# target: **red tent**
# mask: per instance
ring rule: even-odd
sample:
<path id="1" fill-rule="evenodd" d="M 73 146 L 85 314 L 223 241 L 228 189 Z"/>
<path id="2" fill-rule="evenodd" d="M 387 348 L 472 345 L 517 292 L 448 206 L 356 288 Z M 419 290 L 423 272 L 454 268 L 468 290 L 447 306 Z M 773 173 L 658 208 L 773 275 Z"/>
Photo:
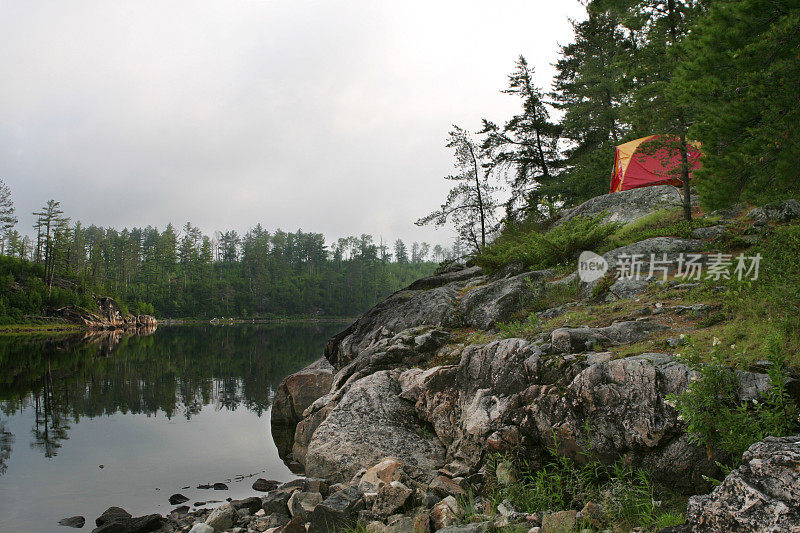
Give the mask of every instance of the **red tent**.
<path id="1" fill-rule="evenodd" d="M 666 138 L 660 147 L 654 146 L 655 150 L 646 148 L 649 142 L 662 139 L 661 135 L 651 135 L 617 146 L 614 168 L 611 181 L 610 192 L 617 192 L 646 186 L 668 184 L 676 186 L 681 186 L 679 171 L 681 163 L 681 154 L 670 145 L 674 140 L 677 144 L 677 138 Z M 687 153 L 691 180 L 693 171 L 701 166 L 700 158 L 701 153 L 697 146 L 690 144 Z"/>

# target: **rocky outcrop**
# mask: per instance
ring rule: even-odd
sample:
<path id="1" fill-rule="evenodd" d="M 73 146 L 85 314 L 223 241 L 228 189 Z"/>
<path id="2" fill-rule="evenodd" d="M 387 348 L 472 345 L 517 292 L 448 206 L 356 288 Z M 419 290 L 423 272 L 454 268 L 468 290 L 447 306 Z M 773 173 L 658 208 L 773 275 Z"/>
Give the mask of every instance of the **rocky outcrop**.
<path id="1" fill-rule="evenodd" d="M 354 383 L 333 408 L 323 422 L 316 428 L 310 441 L 305 459 L 305 468 L 308 475 L 339 481 L 347 481 L 356 473 L 367 466 L 374 464 L 387 455 L 396 457 L 408 464 L 414 465 L 423 470 L 434 470 L 444 463 L 444 448 L 433 433 L 423 426 L 416 416 L 413 405 L 400 397 L 399 371 L 379 371 Z"/>
<path id="2" fill-rule="evenodd" d="M 732 532 L 779 532 L 800 530 L 800 448 L 800 435 L 786 437 L 768 437 L 763 441 L 752 445 L 742 457 L 742 465 L 733 471 L 708 495 L 691 497 L 686 513 L 688 529 L 695 532 L 727 531 Z"/>
<path id="3" fill-rule="evenodd" d="M 148 330 L 153 330 L 158 326 L 155 318 L 149 315 L 123 315 L 119 305 L 113 298 L 98 296 L 94 296 L 98 308 L 96 312 L 92 312 L 78 306 L 69 306 L 48 310 L 48 315 L 65 319 L 71 323 L 80 325 L 91 330 L 133 330 L 137 329 Z"/>
<path id="4" fill-rule="evenodd" d="M 549 279 L 554 273 L 549 270 L 524 273 L 492 280 L 484 285 L 478 286 L 467 292 L 461 299 L 454 325 L 461 324 L 483 329 L 491 329 L 499 322 L 505 322 L 530 305 L 542 290 L 545 281 Z"/>
<path id="5" fill-rule="evenodd" d="M 296 425 L 290 452 L 281 454 L 300 463 L 307 474 L 333 481 L 332 494 L 314 508 L 296 509 L 294 519 L 303 514 L 310 531 L 332 521 L 342 525 L 355 518 L 370 531 L 406 531 L 424 523 L 426 528 L 460 528 L 461 511 L 450 504 L 481 483 L 487 458 L 493 452 L 524 457 L 531 469 L 544 464 L 553 452 L 581 463 L 597 460 L 609 464 L 617 461 L 649 471 L 657 482 L 687 493 L 707 490 L 709 476 L 719 476 L 719 456 L 692 442 L 669 397 L 683 393 L 698 374 L 668 353 L 649 353 L 621 358 L 618 348 L 658 335 L 672 327 L 665 313 L 686 318 L 707 316 L 714 306 L 699 304 L 691 306 L 652 304 L 595 328 L 573 324 L 547 329 L 530 339 L 498 338 L 496 327 L 528 312 L 540 299 L 553 300 L 575 294 L 577 299 L 597 298 L 593 290 L 601 282 L 617 300 L 635 296 L 647 289 L 651 265 L 655 278 L 663 275 L 659 261 L 668 262 L 672 274 L 681 254 L 701 254 L 728 230 L 721 226 L 694 233 L 696 238 L 654 237 L 607 252 L 602 258 L 612 272 L 633 257 L 639 264 L 639 280 L 605 278 L 589 284 L 579 282 L 577 272 L 555 281 L 552 270 L 527 272 L 518 264 L 489 275 L 477 267 L 457 267 L 418 281 L 380 303 L 326 345 L 325 356 L 331 367 L 306 369 L 281 383 L 273 410 L 273 420 Z M 630 221 L 659 209 L 680 206 L 680 198 L 672 187 L 653 187 L 598 198 L 570 211 L 560 220 L 606 212 L 610 221 Z M 576 510 L 535 516 L 497 508 L 501 518 L 487 518 L 486 527 L 504 527 L 516 519 L 548 529 L 584 516 Z M 758 399 L 772 384 L 764 373 L 739 372 L 738 402 Z M 580 302 L 569 302 L 539 313 L 543 320 L 560 315 Z M 675 330 L 666 342 L 676 348 L 684 338 Z M 475 328 L 498 340 L 476 342 Z M 694 287 L 689 282 L 669 281 L 674 289 Z"/>
<path id="6" fill-rule="evenodd" d="M 765 224 L 769 222 L 788 222 L 800 218 L 800 202 L 794 199 L 768 204 L 750 211 L 747 215 L 757 224 Z"/>
<path id="7" fill-rule="evenodd" d="M 328 341 L 325 351 L 325 356 L 335 368 L 340 369 L 349 363 L 364 350 L 381 339 L 417 326 L 440 326 L 452 323 L 453 313 L 464 290 L 471 284 L 478 284 L 486 280 L 479 267 L 450 273 L 444 276 L 435 276 L 421 280 L 409 287 L 395 293 L 374 307 L 349 327 Z M 458 272 L 463 272 L 458 276 L 454 276 Z"/>
<path id="8" fill-rule="evenodd" d="M 610 222 L 627 223 L 638 219 L 660 209 L 674 209 L 682 206 L 682 198 L 679 191 L 674 187 L 665 185 L 661 186 L 646 187 L 598 196 L 574 208 L 566 210 L 555 225 L 559 225 L 577 216 L 593 216 L 601 213 L 605 213 L 604 221 Z M 697 197 L 693 195 L 693 201 Z"/>
<path id="9" fill-rule="evenodd" d="M 574 353 L 605 348 L 638 342 L 655 332 L 666 330 L 666 326 L 654 322 L 644 321 L 624 321 L 614 323 L 608 327 L 594 328 L 587 327 L 569 328 L 558 328 L 551 333 L 551 347 L 557 353 Z"/>
<path id="10" fill-rule="evenodd" d="M 281 381 L 273 399 L 271 419 L 273 425 L 296 425 L 302 418 L 303 413 L 313 402 L 330 391 L 333 381 L 334 369 L 326 359 L 321 358 L 308 366 Z"/>

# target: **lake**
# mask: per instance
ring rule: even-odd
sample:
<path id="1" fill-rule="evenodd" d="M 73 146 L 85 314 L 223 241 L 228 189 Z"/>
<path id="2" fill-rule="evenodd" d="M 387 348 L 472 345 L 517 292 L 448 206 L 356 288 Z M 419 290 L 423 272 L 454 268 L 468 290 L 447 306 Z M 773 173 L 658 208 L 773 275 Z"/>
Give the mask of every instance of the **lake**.
<path id="1" fill-rule="evenodd" d="M 50 532 L 71 530 L 57 525 L 61 518 L 82 514 L 88 522 L 83 530 L 92 530 L 94 519 L 110 506 L 121 506 L 136 516 L 149 513 L 166 514 L 175 507 L 167 502 L 170 495 L 179 492 L 190 498 L 188 504 L 256 495 L 250 486 L 257 477 L 286 481 L 296 477 L 280 459 L 269 428 L 271 401 L 281 379 L 321 356 L 325 341 L 343 328 L 344 324 L 224 325 L 163 326 L 147 336 L 40 336 L 14 335 L 0 336 L 0 531 Z M 228 490 L 198 490 L 198 484 L 226 483 Z"/>

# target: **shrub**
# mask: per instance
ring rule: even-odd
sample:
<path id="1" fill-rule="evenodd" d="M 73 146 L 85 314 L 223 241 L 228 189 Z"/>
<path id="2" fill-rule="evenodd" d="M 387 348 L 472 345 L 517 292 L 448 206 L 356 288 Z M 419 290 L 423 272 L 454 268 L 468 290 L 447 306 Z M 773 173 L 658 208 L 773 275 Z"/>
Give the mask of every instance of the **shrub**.
<path id="1" fill-rule="evenodd" d="M 602 223 L 604 213 L 589 217 L 575 217 L 545 233 L 537 230 L 522 232 L 510 232 L 503 235 L 484 249 L 475 259 L 475 263 L 491 271 L 513 262 L 520 262 L 528 269 L 543 269 L 567 262 L 582 250 L 592 249 L 620 227 L 617 223 Z"/>
<path id="2" fill-rule="evenodd" d="M 700 373 L 700 378 L 690 384 L 685 392 L 670 397 L 680 415 L 686 422 L 691 441 L 706 446 L 710 458 L 715 450 L 721 451 L 729 460 L 731 466 L 738 464 L 744 451 L 752 444 L 769 436 L 785 436 L 796 432 L 798 411 L 797 407 L 789 398 L 785 388 L 788 380 L 785 367 L 786 357 L 774 339 L 768 344 L 767 357 L 771 364 L 768 371 L 773 386 L 762 397 L 751 402 L 739 402 L 738 395 L 739 382 L 735 370 L 725 365 L 721 350 L 715 349 L 709 362 L 701 362 L 698 354 L 690 352 L 682 358 Z"/>

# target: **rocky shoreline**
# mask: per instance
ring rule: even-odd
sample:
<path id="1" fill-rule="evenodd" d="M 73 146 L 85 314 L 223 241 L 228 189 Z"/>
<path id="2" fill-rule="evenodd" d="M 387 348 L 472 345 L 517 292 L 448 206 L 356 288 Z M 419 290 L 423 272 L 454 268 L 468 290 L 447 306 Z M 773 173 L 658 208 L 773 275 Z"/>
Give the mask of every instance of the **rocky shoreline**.
<path id="1" fill-rule="evenodd" d="M 70 306 L 49 310 L 48 315 L 60 318 L 70 323 L 79 325 L 86 329 L 94 331 L 136 330 L 151 331 L 155 330 L 158 324 L 156 319 L 150 315 L 127 315 L 123 314 L 119 305 L 113 298 L 102 296 L 94 296 L 98 311 L 94 312 L 75 306 Z"/>
<path id="2" fill-rule="evenodd" d="M 280 382 L 272 407 L 272 432 L 282 458 L 294 470 L 308 477 L 280 485 L 261 480 L 268 494 L 225 503 L 212 511 L 177 508 L 166 517 L 119 518 L 117 529 L 98 523 L 96 531 L 150 531 L 310 533 L 351 530 L 385 533 L 417 532 L 470 533 L 498 530 L 550 533 L 570 530 L 615 531 L 601 502 L 589 501 L 580 509 L 554 508 L 532 513 L 519 512 L 509 501 L 493 502 L 485 496 L 489 484 L 512 484 L 515 474 L 502 463 L 491 464 L 490 457 L 521 457 L 534 471 L 554 455 L 585 465 L 590 457 L 605 465 L 617 462 L 649 472 L 654 481 L 688 497 L 685 523 L 663 531 L 800 531 L 800 436 L 769 438 L 750 447 L 738 468 L 724 476 L 719 465 L 729 459 L 693 442 L 669 398 L 686 390 L 699 374 L 668 350 L 626 355 L 619 350 L 659 334 L 665 348 L 680 346 L 688 317 L 703 318 L 714 312 L 713 306 L 641 299 L 653 282 L 617 280 L 611 283 L 606 298 L 620 300 L 619 316 L 603 325 L 563 324 L 530 339 L 483 337 L 531 305 L 570 286 L 581 299 L 593 295 L 598 282 L 582 283 L 575 272 L 564 277 L 551 270 L 528 271 L 515 264 L 490 275 L 478 267 L 459 266 L 421 280 L 390 296 L 328 342 L 323 358 Z M 628 222 L 679 202 L 670 187 L 652 187 L 620 193 L 585 203 L 565 216 L 603 214 L 611 220 Z M 654 237 L 603 254 L 609 263 L 621 253 L 672 256 L 680 252 L 699 251 L 726 231 L 724 221 L 716 230 L 693 233 L 692 238 Z M 737 402 L 756 402 L 772 383 L 761 367 L 737 372 Z M 790 212 L 800 217 L 800 204 L 757 210 L 753 227 Z M 541 310 L 538 317 L 549 319 L 565 314 L 570 302 Z M 678 293 L 692 287 L 672 280 L 663 286 Z M 712 492 L 710 478 L 724 479 Z M 797 381 L 788 386 L 797 395 Z"/>

